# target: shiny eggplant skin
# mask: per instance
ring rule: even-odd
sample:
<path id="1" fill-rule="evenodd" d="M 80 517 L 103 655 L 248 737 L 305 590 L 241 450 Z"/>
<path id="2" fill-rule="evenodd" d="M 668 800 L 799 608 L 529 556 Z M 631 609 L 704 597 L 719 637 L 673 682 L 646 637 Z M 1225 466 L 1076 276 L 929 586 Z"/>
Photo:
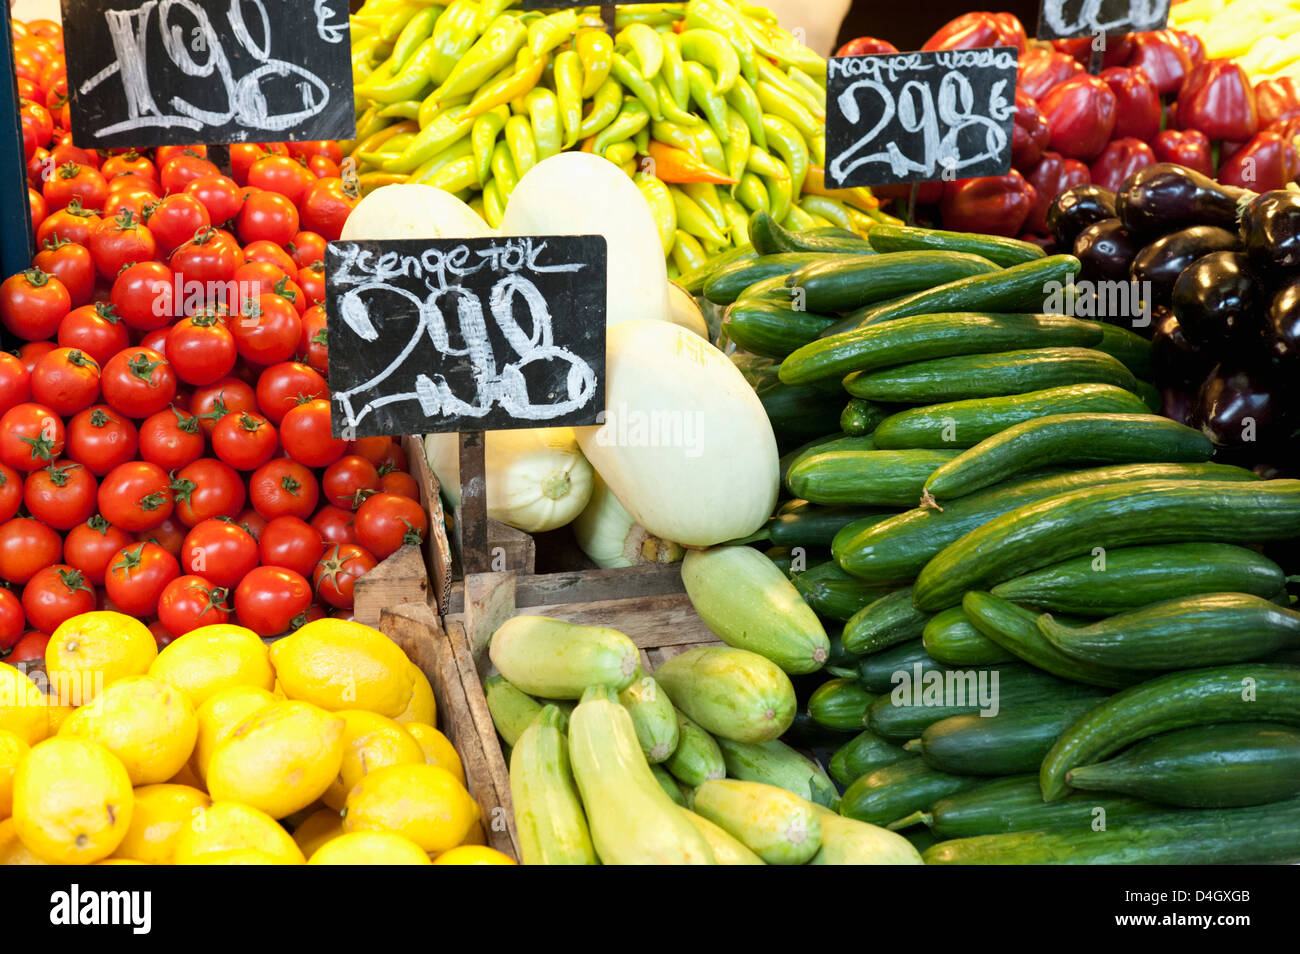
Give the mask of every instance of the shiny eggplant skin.
<path id="1" fill-rule="evenodd" d="M 1154 317 L 1155 329 L 1152 338 L 1151 358 L 1153 382 L 1160 387 L 1194 391 L 1214 367 L 1217 357 L 1187 340 L 1176 316 L 1161 308 Z"/>
<path id="2" fill-rule="evenodd" d="M 1141 246 L 1132 233 L 1116 217 L 1093 223 L 1082 230 L 1074 241 L 1073 253 L 1081 261 L 1080 280 L 1095 281 L 1128 281 L 1131 265 Z"/>
<path id="3" fill-rule="evenodd" d="M 1243 212 L 1240 229 L 1243 246 L 1253 266 L 1262 271 L 1295 273 L 1300 267 L 1300 194 L 1278 190 L 1265 193 L 1252 200 Z"/>
<path id="4" fill-rule="evenodd" d="M 1245 194 L 1244 190 L 1222 185 L 1198 172 L 1172 163 L 1156 163 L 1140 170 L 1128 178 L 1116 196 L 1116 213 L 1126 226 L 1135 232 L 1148 235 L 1163 234 L 1196 225 L 1211 225 L 1235 231 L 1238 223 L 1238 201 Z"/>
<path id="5" fill-rule="evenodd" d="M 1295 360 L 1300 358 L 1300 278 L 1296 278 L 1276 291 L 1271 301 L 1268 316 L 1268 333 L 1272 340 L 1275 353 L 1281 357 Z"/>
<path id="6" fill-rule="evenodd" d="M 1114 193 L 1098 185 L 1082 184 L 1064 190 L 1050 204 L 1046 217 L 1049 232 L 1059 248 L 1065 249 L 1071 248 L 1080 232 L 1090 225 L 1116 216 Z"/>
<path id="7" fill-rule="evenodd" d="M 1169 305 L 1174 285 L 1182 271 L 1199 258 L 1211 252 L 1236 250 L 1240 245 L 1236 233 L 1214 226 L 1197 225 L 1165 235 L 1140 250 L 1131 265 L 1130 276 L 1134 281 L 1149 283 L 1152 305 Z"/>
<path id="8" fill-rule="evenodd" d="M 1244 364 L 1225 362 L 1216 366 L 1200 387 L 1193 413 L 1194 422 L 1222 451 L 1215 458 L 1237 463 L 1238 451 L 1248 460 L 1258 460 L 1260 456 L 1284 442 L 1287 429 L 1285 420 L 1289 396 L 1284 380 L 1268 362 Z"/>
<path id="9" fill-rule="evenodd" d="M 1182 272 L 1175 284 L 1172 295 L 1172 307 L 1187 339 L 1198 346 L 1234 340 L 1237 344 L 1262 333 L 1265 293 L 1244 252 L 1212 252 L 1198 259 Z"/>

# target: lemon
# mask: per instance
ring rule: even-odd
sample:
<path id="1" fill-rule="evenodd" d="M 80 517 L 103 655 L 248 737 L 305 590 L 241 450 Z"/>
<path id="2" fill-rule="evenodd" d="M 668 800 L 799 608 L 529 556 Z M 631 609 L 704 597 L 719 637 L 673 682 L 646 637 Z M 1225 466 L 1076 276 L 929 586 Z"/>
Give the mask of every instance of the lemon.
<path id="1" fill-rule="evenodd" d="M 409 838 L 427 852 L 445 851 L 460 844 L 479 815 L 478 805 L 447 769 L 421 764 L 388 766 L 370 773 L 352 789 L 347 798 L 344 819 L 344 831 L 392 831 Z"/>
<path id="2" fill-rule="evenodd" d="M 122 865 L 147 865 L 151 863 L 132 859 L 120 858 L 110 858 L 93 863 L 97 866 L 103 866 L 107 865 L 111 866 Z"/>
<path id="3" fill-rule="evenodd" d="M 170 784 L 180 785 L 198 789 L 205 790 L 205 784 L 197 775 L 192 768 L 191 761 L 187 761 L 176 774 L 166 781 Z"/>
<path id="4" fill-rule="evenodd" d="M 7 730 L 0 730 L 0 819 L 8 818 L 12 813 L 13 778 L 18 762 L 31 749 L 26 740 Z"/>
<path id="5" fill-rule="evenodd" d="M 192 815 L 189 823 L 180 830 L 175 841 L 174 862 L 180 864 L 231 863 L 218 860 L 219 855 L 233 852 L 254 851 L 274 860 L 253 863 L 301 864 L 306 860 L 301 851 L 285 829 L 266 813 L 243 803 L 216 801 Z"/>
<path id="6" fill-rule="evenodd" d="M 391 832 L 367 831 L 344 834 L 324 844 L 309 858 L 308 865 L 431 865 L 427 854 L 414 842 L 407 838 Z"/>
<path id="7" fill-rule="evenodd" d="M 125 837 L 114 853 L 114 859 L 126 859 L 156 864 L 172 863 L 177 839 L 182 829 L 190 823 L 196 813 L 210 806 L 212 801 L 205 793 L 188 786 L 172 784 L 154 784 L 135 789 L 135 804 L 132 820 Z"/>
<path id="8" fill-rule="evenodd" d="M 430 725 L 416 722 L 403 725 L 408 733 L 414 737 L 424 753 L 424 760 L 427 764 L 439 766 L 451 772 L 463 786 L 466 782 L 462 761 L 454 746 L 444 734 Z"/>
<path id="9" fill-rule="evenodd" d="M 214 748 L 206 770 L 207 790 L 215 799 L 245 802 L 279 819 L 305 807 L 324 794 L 339 773 L 344 753 L 343 733 L 346 720 L 319 707 L 300 701 L 277 702 L 247 717 Z"/>
<path id="10" fill-rule="evenodd" d="M 75 706 L 61 704 L 56 695 L 47 693 L 45 699 L 48 722 L 48 735 L 52 736 L 58 733 L 64 721 L 76 710 Z"/>
<path id="11" fill-rule="evenodd" d="M 344 753 L 339 773 L 322 797 L 326 805 L 337 810 L 343 808 L 348 793 L 368 773 L 384 766 L 400 764 L 422 764 L 425 760 L 421 747 L 402 725 L 393 720 L 365 710 L 344 710 L 337 714 L 346 721 L 343 735 Z"/>
<path id="12" fill-rule="evenodd" d="M 20 761 L 14 778 L 13 817 L 19 837 L 32 852 L 45 861 L 57 864 L 86 864 L 110 856 L 126 835 L 132 819 L 134 798 L 126 768 L 106 747 L 85 738 L 56 737 L 36 744 Z"/>
<path id="13" fill-rule="evenodd" d="M 237 849 L 228 851 L 206 853 L 196 859 L 190 859 L 177 864 L 196 865 L 277 865 L 302 864 L 301 862 L 290 860 L 282 856 L 254 849 Z"/>
<path id="14" fill-rule="evenodd" d="M 96 611 L 72 617 L 58 626 L 46 647 L 45 657 L 46 669 L 57 697 L 64 704 L 79 706 L 89 702 L 110 684 L 123 677 L 145 674 L 157 655 L 157 646 L 152 634 L 142 622 L 124 614 L 108 611 Z"/>
<path id="15" fill-rule="evenodd" d="M 277 702 L 270 692 L 256 687 L 235 687 L 217 692 L 197 709 L 198 733 L 190 766 L 201 781 L 206 778 L 207 765 L 216 746 L 239 724 L 254 713 Z"/>
<path id="16" fill-rule="evenodd" d="M 253 686 L 270 690 L 275 682 L 267 647 L 253 631 L 240 626 L 229 624 L 216 624 L 195 629 L 171 642 L 160 652 L 149 668 L 149 674 L 173 685 L 185 692 L 196 708 L 217 691 L 234 686 Z"/>
<path id="17" fill-rule="evenodd" d="M 46 698 L 40 690 L 23 672 L 5 663 L 0 663 L 0 728 L 14 734 L 29 744 L 33 744 L 45 738 L 48 731 L 48 710 Z"/>
<path id="18" fill-rule="evenodd" d="M 0 820 L 0 866 L 19 865 L 43 865 L 47 864 L 28 849 L 19 838 L 12 818 Z"/>
<path id="19" fill-rule="evenodd" d="M 198 725 L 194 709 L 185 694 L 174 686 L 148 676 L 129 676 L 116 681 L 91 703 L 79 709 L 63 723 L 59 735 L 89 738 L 105 746 L 125 765 L 134 786 L 165 782 L 179 771 L 190 757 L 196 741 Z"/>
<path id="20" fill-rule="evenodd" d="M 483 827 L 481 818 L 471 827 L 465 838 L 461 841 L 461 846 L 485 846 L 487 843 L 486 834 Z"/>
<path id="21" fill-rule="evenodd" d="M 506 855 L 494 849 L 477 845 L 466 845 L 457 847 L 438 855 L 432 864 L 439 865 L 517 865 L 515 861 Z"/>
<path id="22" fill-rule="evenodd" d="M 364 709 L 392 718 L 401 714 L 410 702 L 413 690 L 412 666 L 402 650 L 381 632 L 353 621 L 325 618 L 310 623 L 271 646 L 270 655 L 280 684 L 289 698 L 309 702 L 329 710 Z"/>
<path id="23" fill-rule="evenodd" d="M 325 807 L 315 812 L 305 819 L 293 832 L 293 838 L 305 855 L 310 858 L 323 844 L 343 834 L 342 817 L 338 811 Z"/>
<path id="24" fill-rule="evenodd" d="M 405 709 L 395 717 L 396 722 L 405 723 L 418 722 L 430 725 L 436 725 L 436 701 L 431 684 L 422 671 L 412 663 L 408 663 L 412 675 L 413 691 Z"/>

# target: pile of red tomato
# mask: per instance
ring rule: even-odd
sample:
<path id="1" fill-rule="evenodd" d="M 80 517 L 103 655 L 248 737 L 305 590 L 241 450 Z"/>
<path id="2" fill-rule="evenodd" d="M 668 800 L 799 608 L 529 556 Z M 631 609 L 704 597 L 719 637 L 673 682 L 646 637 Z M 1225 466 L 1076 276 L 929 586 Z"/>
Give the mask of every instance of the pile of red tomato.
<path id="1" fill-rule="evenodd" d="M 428 520 L 401 446 L 388 437 L 344 441 L 331 437 L 323 257 L 356 201 L 340 176 L 341 150 L 335 141 L 231 145 L 230 175 L 223 174 L 201 147 L 161 147 L 152 152 L 82 150 L 71 142 L 61 35 L 57 23 L 14 24 L 23 129 L 37 249 L 31 268 L 0 283 L 0 315 L 11 352 L 0 352 L 0 653 L 13 661 L 41 656 L 48 636 L 62 620 L 96 608 L 113 608 L 148 621 L 160 645 L 199 626 L 234 620 L 267 637 L 328 614 L 350 615 L 355 580 L 404 543 L 419 541 Z"/>

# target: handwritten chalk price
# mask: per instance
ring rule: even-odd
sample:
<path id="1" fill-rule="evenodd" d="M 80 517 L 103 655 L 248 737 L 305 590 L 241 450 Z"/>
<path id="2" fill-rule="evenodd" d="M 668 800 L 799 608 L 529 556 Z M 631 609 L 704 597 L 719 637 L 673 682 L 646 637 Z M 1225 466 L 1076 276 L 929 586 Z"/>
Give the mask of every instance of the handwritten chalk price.
<path id="1" fill-rule="evenodd" d="M 1037 37 L 1041 39 L 1060 39 L 1165 29 L 1167 25 L 1171 0 L 1043 0 L 1040 9 Z"/>

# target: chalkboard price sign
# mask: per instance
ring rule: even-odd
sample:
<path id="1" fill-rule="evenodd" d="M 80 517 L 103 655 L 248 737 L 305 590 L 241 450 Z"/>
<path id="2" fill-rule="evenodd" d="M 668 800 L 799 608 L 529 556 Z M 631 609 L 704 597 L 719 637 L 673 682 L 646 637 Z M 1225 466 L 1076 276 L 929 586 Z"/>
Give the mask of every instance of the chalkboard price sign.
<path id="1" fill-rule="evenodd" d="M 1042 0 L 1036 38 L 1050 40 L 1165 29 L 1167 25 L 1171 0 Z"/>
<path id="2" fill-rule="evenodd" d="M 85 148 L 351 138 L 355 133 L 347 0 L 62 0 L 74 143 Z"/>
<path id="3" fill-rule="evenodd" d="M 1010 168 L 1018 53 L 1014 48 L 998 47 L 831 58 L 828 65 L 827 155 L 826 182 L 833 188 L 920 182 L 1005 174 Z"/>
<path id="4" fill-rule="evenodd" d="M 334 242 L 327 247 L 327 332 L 330 349 L 329 383 L 334 403 L 332 418 L 335 437 L 348 437 L 595 424 L 604 407 L 607 246 L 602 235 L 470 239 Z"/>

